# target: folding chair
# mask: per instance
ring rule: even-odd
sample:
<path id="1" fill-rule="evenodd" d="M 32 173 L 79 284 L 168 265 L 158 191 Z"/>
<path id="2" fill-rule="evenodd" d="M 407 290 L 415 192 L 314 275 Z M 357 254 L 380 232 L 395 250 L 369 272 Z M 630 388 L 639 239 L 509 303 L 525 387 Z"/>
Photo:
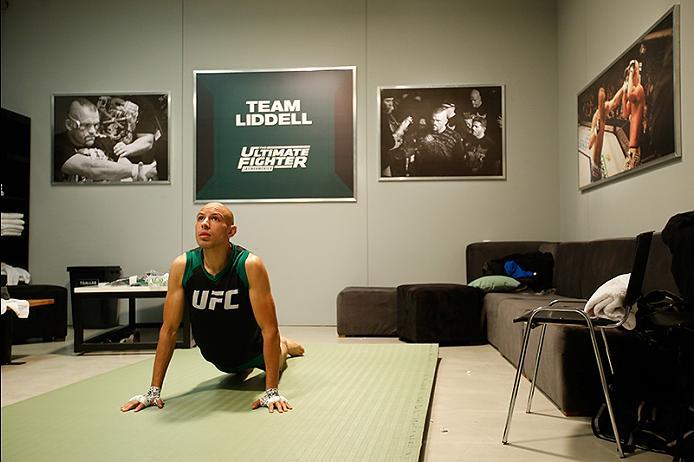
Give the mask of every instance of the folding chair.
<path id="1" fill-rule="evenodd" d="M 531 330 L 536 327 L 541 326 L 540 336 L 533 375 L 526 409 L 526 413 L 530 413 L 546 328 L 548 324 L 559 325 L 575 325 L 587 327 L 591 340 L 604 396 L 614 434 L 618 452 L 621 459 L 624 455 L 607 384 L 603 363 L 596 336 L 596 330 L 600 331 L 602 337 L 611 375 L 615 373 L 609 350 L 605 330 L 618 328 L 628 319 L 632 306 L 640 296 L 642 288 L 653 232 L 646 232 L 637 236 L 636 243 L 636 251 L 633 266 L 624 301 L 625 314 L 623 318 L 618 321 L 588 316 L 584 311 L 583 307 L 587 300 L 554 300 L 547 305 L 536 308 L 515 319 L 514 322 L 525 322 L 526 326 L 507 417 L 502 440 L 502 444 L 507 444 L 511 421 L 519 386 Z M 570 304 L 582 304 L 577 307 L 571 307 Z"/>

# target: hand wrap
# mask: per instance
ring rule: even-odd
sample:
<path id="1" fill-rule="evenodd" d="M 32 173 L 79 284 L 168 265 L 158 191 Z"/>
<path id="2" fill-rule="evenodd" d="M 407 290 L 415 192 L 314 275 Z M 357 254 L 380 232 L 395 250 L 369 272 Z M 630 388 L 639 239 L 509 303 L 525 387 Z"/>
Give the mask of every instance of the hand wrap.
<path id="1" fill-rule="evenodd" d="M 287 402 L 287 399 L 281 395 L 279 393 L 277 388 L 270 388 L 265 391 L 264 395 L 260 399 L 260 405 L 267 408 L 270 404 L 280 402 Z"/>
<path id="2" fill-rule="evenodd" d="M 137 401 L 147 407 L 153 405 L 160 397 L 160 393 L 161 389 L 158 387 L 150 386 L 148 390 L 146 395 L 137 395 L 130 398 L 130 401 Z"/>

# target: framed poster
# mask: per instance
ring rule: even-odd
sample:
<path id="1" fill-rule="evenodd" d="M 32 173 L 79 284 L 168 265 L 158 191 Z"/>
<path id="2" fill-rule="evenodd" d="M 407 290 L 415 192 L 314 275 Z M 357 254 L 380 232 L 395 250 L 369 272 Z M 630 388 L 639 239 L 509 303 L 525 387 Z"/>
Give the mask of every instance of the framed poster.
<path id="1" fill-rule="evenodd" d="M 681 156 L 680 139 L 679 5 L 675 5 L 610 65 L 583 89 L 579 92 L 577 106 L 578 169 L 579 189 L 584 190 Z"/>
<path id="2" fill-rule="evenodd" d="M 195 90 L 194 100 L 195 130 L 195 202 L 290 202 L 355 201 L 355 106 L 355 66 L 344 67 L 271 70 L 226 71 L 194 70 Z"/>
<path id="3" fill-rule="evenodd" d="M 504 117 L 504 85 L 457 85 L 453 86 L 411 86 L 379 87 L 378 93 L 380 148 L 380 181 L 418 180 L 506 179 L 505 141 L 503 121 Z"/>
<path id="4" fill-rule="evenodd" d="M 106 92 L 86 94 L 57 94 L 52 96 L 52 185 L 96 185 L 169 183 L 169 121 L 170 97 L 168 93 L 125 93 Z"/>

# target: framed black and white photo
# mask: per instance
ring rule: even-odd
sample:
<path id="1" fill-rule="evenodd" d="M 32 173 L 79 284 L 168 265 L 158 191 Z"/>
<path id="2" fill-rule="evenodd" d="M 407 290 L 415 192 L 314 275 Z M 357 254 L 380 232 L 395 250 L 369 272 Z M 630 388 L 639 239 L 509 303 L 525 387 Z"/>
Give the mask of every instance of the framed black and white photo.
<path id="1" fill-rule="evenodd" d="M 672 8 L 583 89 L 577 95 L 577 123 L 578 181 L 580 190 L 585 190 L 665 162 L 681 157 L 680 141 L 679 46 L 679 5 Z"/>
<path id="2" fill-rule="evenodd" d="M 504 85 L 479 85 L 411 86 L 379 87 L 378 92 L 380 147 L 380 181 L 425 180 L 506 179 L 506 166 L 504 126 Z"/>
<path id="3" fill-rule="evenodd" d="M 57 94 L 52 97 L 52 166 L 52 184 L 59 185 L 149 184 L 169 183 L 169 118 L 170 98 L 168 93 L 125 93 L 106 92 L 85 94 Z"/>

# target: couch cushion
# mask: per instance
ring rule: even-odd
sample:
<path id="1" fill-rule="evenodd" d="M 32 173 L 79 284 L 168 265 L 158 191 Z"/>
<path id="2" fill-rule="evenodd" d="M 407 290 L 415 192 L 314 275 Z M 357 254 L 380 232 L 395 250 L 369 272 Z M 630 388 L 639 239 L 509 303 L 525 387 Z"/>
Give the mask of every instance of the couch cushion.
<path id="1" fill-rule="evenodd" d="M 632 268 L 635 249 L 635 238 L 624 238 L 583 242 L 568 242 L 558 244 L 555 256 L 555 272 L 554 279 L 558 295 L 580 298 L 589 298 L 598 287 L 608 280 L 620 274 L 629 273 Z M 664 289 L 675 293 L 679 293 L 670 269 L 672 259 L 669 250 L 662 240 L 661 233 L 655 233 L 652 241 L 643 289 L 644 294 L 653 289 Z"/>
<path id="2" fill-rule="evenodd" d="M 602 401 L 601 389 L 589 334 L 586 328 L 577 326 L 548 325 L 546 332 L 536 386 L 566 415 L 579 415 L 588 416 L 593 414 Z M 513 319 L 533 308 L 549 303 L 556 296 L 540 296 L 532 294 L 509 294 L 491 293 L 484 296 L 483 313 L 486 319 L 488 340 L 507 360 L 517 367 L 520 351 L 522 346 L 524 323 L 513 323 Z M 620 329 L 607 332 L 612 357 L 619 366 L 628 368 L 633 366 L 626 366 L 635 355 L 634 342 L 636 337 Z M 531 334 L 523 370 L 525 377 L 532 377 L 539 338 L 540 329 L 534 329 Z M 602 343 L 598 335 L 598 342 Z"/>
<path id="3" fill-rule="evenodd" d="M 581 280 L 580 273 L 582 270 L 586 244 L 585 242 L 567 242 L 557 244 L 554 272 L 554 282 L 557 293 L 563 296 L 581 298 Z"/>
<path id="4" fill-rule="evenodd" d="M 522 343 L 523 324 L 519 323 L 513 323 L 514 319 L 531 309 L 547 304 L 556 297 L 549 295 L 544 296 L 524 293 L 510 294 L 490 293 L 484 296 L 483 305 L 483 313 L 487 327 L 487 337 L 489 342 L 498 349 L 500 353 L 516 366 Z"/>
<path id="5" fill-rule="evenodd" d="M 631 272 L 635 249 L 635 238 L 622 238 L 581 242 L 573 242 L 559 243 L 557 251 L 557 258 L 555 262 L 555 283 L 558 295 L 580 298 L 589 298 L 600 285 L 618 275 Z"/>
<path id="6" fill-rule="evenodd" d="M 490 275 L 488 276 L 483 276 L 472 281 L 468 285 L 471 287 L 475 287 L 487 292 L 511 292 L 517 289 L 522 284 L 517 280 L 508 276 L 496 275 Z"/>
<path id="7" fill-rule="evenodd" d="M 585 298 L 589 298 L 602 284 L 618 275 L 631 272 L 633 265 L 636 247 L 635 238 L 625 238 L 623 239 L 614 239 L 593 241 L 586 243 L 585 254 L 581 271 L 581 297 Z"/>

